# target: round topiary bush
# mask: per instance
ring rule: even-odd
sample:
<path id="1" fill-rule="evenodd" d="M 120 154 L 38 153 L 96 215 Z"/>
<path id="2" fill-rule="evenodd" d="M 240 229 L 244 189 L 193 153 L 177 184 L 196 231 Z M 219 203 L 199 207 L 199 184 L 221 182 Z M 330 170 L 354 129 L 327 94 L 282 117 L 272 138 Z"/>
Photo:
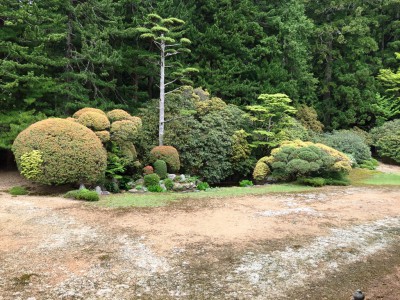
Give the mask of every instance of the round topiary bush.
<path id="1" fill-rule="evenodd" d="M 375 146 L 380 157 L 391 160 L 399 164 L 400 164 L 400 118 L 395 120 L 391 121 L 385 123 L 381 126 L 375 128 L 371 130 L 371 134 L 373 139 L 373 145 Z"/>
<path id="2" fill-rule="evenodd" d="M 124 110 L 120 109 L 114 109 L 114 110 L 107 112 L 107 116 L 110 121 L 112 122 L 124 120 L 130 120 L 133 118 L 129 113 Z"/>
<path id="3" fill-rule="evenodd" d="M 151 186 L 159 185 L 160 179 L 160 178 L 157 174 L 153 173 L 154 174 L 149 174 L 144 176 L 144 184 L 146 187 Z"/>
<path id="4" fill-rule="evenodd" d="M 98 112 L 87 111 L 89 112 L 82 113 L 77 120 L 81 124 L 95 131 L 100 131 L 108 129 L 110 126 L 110 122 L 107 117 L 103 114 L 97 113 Z"/>
<path id="5" fill-rule="evenodd" d="M 106 116 L 105 112 L 102 111 L 102 110 L 95 108 L 85 107 L 87 108 L 83 108 L 77 111 L 73 114 L 73 118 L 79 119 L 78 118 L 83 114 L 89 112 L 93 112 L 101 114 Z"/>
<path id="6" fill-rule="evenodd" d="M 87 183 L 93 183 L 101 179 L 104 175 L 107 162 L 107 154 L 101 142 L 94 132 L 81 124 L 63 119 L 53 118 L 35 123 L 20 133 L 15 140 L 12 149 L 19 169 L 22 175 L 35 182 L 46 184 Z"/>
<path id="7" fill-rule="evenodd" d="M 161 179 L 165 179 L 167 176 L 167 165 L 165 161 L 161 160 L 156 160 L 153 165 L 154 165 L 154 169 L 156 174 L 158 174 Z"/>
<path id="8" fill-rule="evenodd" d="M 127 141 L 134 142 L 139 129 L 140 128 L 138 123 L 130 120 L 124 120 L 120 121 L 116 121 L 111 124 L 111 128 L 110 130 L 111 136 L 111 140 L 116 141 Z"/>
<path id="9" fill-rule="evenodd" d="M 156 146 L 151 150 L 150 155 L 150 160 L 153 164 L 156 160 L 162 160 L 166 162 L 168 169 L 171 173 L 178 172 L 180 168 L 180 163 L 179 154 L 177 150 L 173 147 L 171 146 Z"/>
<path id="10" fill-rule="evenodd" d="M 97 135 L 102 142 L 103 143 L 108 143 L 106 142 L 110 141 L 110 135 L 109 131 L 104 130 L 102 131 L 95 131 L 96 137 Z"/>

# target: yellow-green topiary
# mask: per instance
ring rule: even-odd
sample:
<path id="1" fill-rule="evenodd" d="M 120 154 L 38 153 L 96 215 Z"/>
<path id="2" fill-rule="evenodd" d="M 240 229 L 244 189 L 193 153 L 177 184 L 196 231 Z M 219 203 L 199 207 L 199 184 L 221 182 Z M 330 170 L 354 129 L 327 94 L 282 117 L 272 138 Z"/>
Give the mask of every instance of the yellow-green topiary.
<path id="1" fill-rule="evenodd" d="M 162 160 L 166 162 L 167 164 L 168 170 L 171 172 L 178 172 L 180 168 L 180 160 L 178 151 L 174 147 L 170 146 L 156 146 L 151 150 L 150 155 L 150 162 L 153 163 L 157 160 Z"/>
<path id="2" fill-rule="evenodd" d="M 107 117 L 106 115 L 97 112 L 87 111 L 89 112 L 82 113 L 77 120 L 81 124 L 95 131 L 102 131 L 108 129 L 110 126 L 110 122 Z"/>
<path id="3" fill-rule="evenodd" d="M 96 136 L 100 139 L 102 143 L 108 143 L 106 142 L 110 141 L 110 132 L 105 130 L 103 131 L 95 131 Z"/>
<path id="4" fill-rule="evenodd" d="M 253 177 L 255 180 L 260 181 L 265 180 L 270 173 L 271 172 L 269 167 L 264 161 L 260 160 L 259 160 L 256 165 L 253 172 Z"/>
<path id="5" fill-rule="evenodd" d="M 107 116 L 110 121 L 112 122 L 124 120 L 131 120 L 132 118 L 132 117 L 129 113 L 124 110 L 120 109 L 114 109 L 114 110 L 107 112 Z"/>
<path id="6" fill-rule="evenodd" d="M 223 110 L 227 105 L 222 99 L 215 97 L 214 97 L 209 100 L 199 101 L 198 101 L 195 103 L 197 112 L 202 115 L 206 114 L 212 111 L 216 111 Z"/>
<path id="7" fill-rule="evenodd" d="M 104 112 L 101 110 L 96 108 L 86 107 L 87 108 L 83 108 L 77 111 L 73 114 L 73 118 L 74 118 L 78 119 L 81 115 L 87 112 L 93 112 L 105 115 L 106 116 L 105 112 Z"/>
<path id="8" fill-rule="evenodd" d="M 94 132 L 81 124 L 63 119 L 51 118 L 33 124 L 19 134 L 15 140 L 12 148 L 18 167 L 22 174 L 32 181 L 47 184 L 86 183 L 93 183 L 103 178 L 107 162 L 107 158 L 106 151 L 101 142 Z M 32 151 L 39 151 L 41 158 L 35 159 L 36 163 L 30 163 L 31 167 L 27 167 L 26 162 L 36 157 L 37 152 Z"/>
<path id="9" fill-rule="evenodd" d="M 134 142 L 137 134 L 140 127 L 141 123 L 132 121 L 133 120 L 124 120 L 120 121 L 116 121 L 111 124 L 111 128 L 110 130 L 111 136 L 111 140 L 116 141 L 121 141 L 119 140 Z"/>

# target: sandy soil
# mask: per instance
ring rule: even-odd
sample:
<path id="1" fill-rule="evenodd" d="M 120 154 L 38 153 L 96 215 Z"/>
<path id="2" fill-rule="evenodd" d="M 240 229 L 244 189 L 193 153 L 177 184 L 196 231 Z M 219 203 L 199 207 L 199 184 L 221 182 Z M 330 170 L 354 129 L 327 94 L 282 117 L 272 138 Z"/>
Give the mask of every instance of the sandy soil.
<path id="1" fill-rule="evenodd" d="M 319 189 L 315 192 L 256 196 L 227 199 L 185 200 L 166 207 L 146 209 L 102 209 L 79 202 L 56 197 L 23 196 L 13 197 L 4 191 L 9 187 L 24 182 L 14 173 L 0 174 L 0 264 L 0 300 L 11 299 L 244 299 L 348 299 L 357 288 L 365 290 L 368 299 L 398 299 L 400 268 L 400 188 L 334 187 Z"/>

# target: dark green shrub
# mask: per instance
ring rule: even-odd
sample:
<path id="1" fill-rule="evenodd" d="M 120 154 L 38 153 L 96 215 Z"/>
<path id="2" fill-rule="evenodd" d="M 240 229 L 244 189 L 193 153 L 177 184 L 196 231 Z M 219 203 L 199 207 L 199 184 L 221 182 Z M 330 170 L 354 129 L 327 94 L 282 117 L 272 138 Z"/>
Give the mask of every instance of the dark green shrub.
<path id="1" fill-rule="evenodd" d="M 12 195 L 14 196 L 21 195 L 27 195 L 29 193 L 27 189 L 25 187 L 19 186 L 14 186 L 16 187 L 12 187 L 8 192 Z"/>
<path id="2" fill-rule="evenodd" d="M 371 159 L 364 161 L 360 166 L 360 168 L 368 169 L 370 170 L 374 170 L 378 167 L 379 163 L 378 161 L 372 158 Z"/>
<path id="3" fill-rule="evenodd" d="M 375 146 L 380 157 L 392 160 L 400 165 L 400 118 L 395 120 L 384 123 L 382 126 L 375 128 L 371 130 L 371 134 L 373 139 L 373 145 Z"/>
<path id="4" fill-rule="evenodd" d="M 150 192 L 154 192 L 158 193 L 163 192 L 163 188 L 159 185 L 149 185 L 151 186 L 147 186 L 147 190 Z"/>
<path id="5" fill-rule="evenodd" d="M 154 165 L 154 169 L 155 173 L 159 175 L 160 179 L 165 179 L 167 176 L 167 165 L 165 161 L 163 160 L 156 160 L 153 165 Z"/>
<path id="6" fill-rule="evenodd" d="M 117 181 L 115 180 L 109 180 L 104 183 L 104 187 L 108 192 L 113 193 L 119 193 L 120 191 L 120 189 Z"/>
<path id="7" fill-rule="evenodd" d="M 348 130 L 342 130 L 340 131 L 335 131 L 331 133 L 324 134 L 316 139 L 321 143 L 331 147 L 346 154 L 351 155 L 355 159 L 357 164 L 361 164 L 365 161 L 371 159 L 371 152 L 369 146 L 366 144 L 364 139 L 358 134 L 352 131 Z"/>
<path id="8" fill-rule="evenodd" d="M 204 191 L 210 188 L 209 184 L 206 182 L 199 182 L 201 183 L 197 184 L 196 188 L 201 191 Z"/>
<path id="9" fill-rule="evenodd" d="M 319 177 L 315 177 L 313 178 L 300 178 L 296 181 L 299 183 L 305 185 L 307 185 L 315 187 L 321 187 L 327 184 L 324 178 Z"/>
<path id="10" fill-rule="evenodd" d="M 69 198 L 78 200 L 93 201 L 97 201 L 99 200 L 99 196 L 95 191 L 91 191 L 86 189 L 83 189 L 79 190 L 74 190 L 67 192 L 64 196 L 65 198 Z"/>
<path id="11" fill-rule="evenodd" d="M 164 184 L 166 188 L 168 191 L 173 189 L 174 183 L 172 179 L 168 178 L 164 180 Z"/>
<path id="12" fill-rule="evenodd" d="M 149 174 L 144 176 L 144 185 L 147 187 L 157 185 L 159 185 L 160 178 L 157 174 L 153 173 L 155 174 Z"/>
<path id="13" fill-rule="evenodd" d="M 242 187 L 246 187 L 253 186 L 253 182 L 250 180 L 243 180 L 239 182 L 239 186 Z"/>
<path id="14" fill-rule="evenodd" d="M 22 175 L 31 181 L 47 184 L 84 183 L 94 183 L 101 179 L 104 175 L 107 163 L 107 154 L 101 142 L 94 132 L 81 124 L 63 119 L 51 118 L 36 123 L 30 126 L 19 134 L 15 140 L 12 148 L 19 169 Z"/>
<path id="15" fill-rule="evenodd" d="M 180 163 L 178 151 L 173 147 L 171 146 L 157 146 L 152 149 L 150 153 L 150 162 L 154 162 L 158 160 L 162 160 L 166 162 L 168 169 L 171 173 L 178 172 L 180 168 Z"/>

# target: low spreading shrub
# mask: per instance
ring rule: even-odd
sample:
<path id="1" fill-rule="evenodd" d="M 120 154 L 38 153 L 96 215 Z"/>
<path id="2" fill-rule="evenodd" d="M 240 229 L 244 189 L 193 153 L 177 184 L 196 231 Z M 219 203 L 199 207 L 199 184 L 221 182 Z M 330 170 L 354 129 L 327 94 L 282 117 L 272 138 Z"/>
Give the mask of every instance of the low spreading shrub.
<path id="1" fill-rule="evenodd" d="M 15 186 L 13 187 L 8 191 L 11 195 L 15 196 L 20 195 L 27 195 L 29 193 L 27 189 L 25 187 L 19 186 Z"/>
<path id="2" fill-rule="evenodd" d="M 199 182 L 201 183 L 197 184 L 196 188 L 201 191 L 204 191 L 210 188 L 209 184 L 206 182 Z"/>
<path id="3" fill-rule="evenodd" d="M 326 185 L 325 179 L 320 177 L 316 177 L 312 178 L 300 178 L 296 181 L 299 183 L 305 185 L 316 187 L 321 187 Z"/>
<path id="4" fill-rule="evenodd" d="M 65 198 L 69 198 L 78 200 L 93 201 L 97 201 L 99 200 L 99 196 L 96 191 L 91 191 L 87 189 L 82 189 L 78 190 L 74 190 L 67 192 L 64 196 Z"/>
<path id="5" fill-rule="evenodd" d="M 169 191 L 173 189 L 174 185 L 174 183 L 172 179 L 168 178 L 164 180 L 164 184 L 167 190 Z"/>
<path id="6" fill-rule="evenodd" d="M 144 176 L 144 185 L 147 187 L 157 185 L 159 185 L 160 178 L 157 174 L 153 173 L 155 174 L 149 174 Z"/>
<path id="7" fill-rule="evenodd" d="M 239 182 L 239 186 L 242 187 L 246 187 L 253 186 L 253 182 L 250 180 L 243 180 Z"/>
<path id="8" fill-rule="evenodd" d="M 162 160 L 166 162 L 168 169 L 169 172 L 174 173 L 179 171 L 180 167 L 180 163 L 178 151 L 173 147 L 171 146 L 156 146 L 151 150 L 150 155 L 150 160 L 153 164 L 156 160 Z"/>
<path id="9" fill-rule="evenodd" d="M 374 170 L 378 167 L 379 163 L 378 161 L 372 158 L 371 159 L 364 161 L 360 166 L 360 168 L 368 169 L 370 170 Z"/>
<path id="10" fill-rule="evenodd" d="M 158 193 L 163 192 L 163 188 L 159 185 L 149 185 L 151 186 L 147 186 L 147 190 L 150 192 L 154 192 Z"/>
<path id="11" fill-rule="evenodd" d="M 153 165 L 154 165 L 154 169 L 155 173 L 159 175 L 160 179 L 165 179 L 167 176 L 167 165 L 165 161 L 163 160 L 156 160 Z"/>

